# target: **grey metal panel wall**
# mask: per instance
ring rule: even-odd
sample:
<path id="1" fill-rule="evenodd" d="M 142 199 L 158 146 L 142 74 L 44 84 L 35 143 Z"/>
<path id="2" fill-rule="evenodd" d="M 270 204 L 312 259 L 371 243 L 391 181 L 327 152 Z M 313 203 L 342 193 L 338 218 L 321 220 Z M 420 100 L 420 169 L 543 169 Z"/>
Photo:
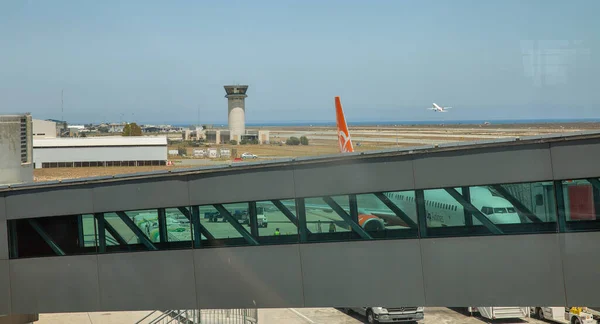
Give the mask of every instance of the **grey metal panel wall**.
<path id="1" fill-rule="evenodd" d="M 294 183 L 292 170 L 288 168 L 283 170 L 260 170 L 241 172 L 234 172 L 217 175 L 208 174 L 195 176 L 190 176 L 189 185 L 189 190 L 190 202 L 192 205 L 233 202 L 259 200 L 278 198 L 294 198 L 293 182 Z"/>
<path id="2" fill-rule="evenodd" d="M 12 313 L 20 313 L 24 314 L 54 312 L 87 312 L 100 310 L 99 295 L 97 255 L 90 256 L 74 256 L 10 260 L 10 270 L 12 309 Z"/>
<path id="3" fill-rule="evenodd" d="M 367 305 L 402 305 L 419 306 L 425 304 L 425 300 L 419 243 L 418 239 L 391 241 L 353 242 L 301 245 L 300 249 L 301 253 L 305 299 L 305 307 L 320 307 L 324 306 L 345 307 L 361 307 Z"/>
<path id="4" fill-rule="evenodd" d="M 0 260 L 0 315 L 5 315 L 10 313 L 11 304 L 10 295 L 9 267 L 9 260 Z"/>
<path id="5" fill-rule="evenodd" d="M 316 196 L 371 192 L 410 189 L 414 186 L 413 169 L 412 161 L 407 157 L 403 159 L 393 158 L 388 160 L 368 163 L 362 162 L 347 163 L 339 165 L 304 167 L 299 167 L 294 170 L 294 182 L 296 193 L 298 197 L 312 197 Z"/>
<path id="6" fill-rule="evenodd" d="M 16 219 L 62 215 L 69 215 L 81 213 L 88 213 L 92 212 L 92 190 L 84 186 L 79 186 L 75 188 L 57 188 L 49 189 L 37 192 L 31 191 L 11 194 L 6 197 L 6 210 L 8 219 Z"/>
<path id="7" fill-rule="evenodd" d="M 552 168 L 549 149 L 547 144 L 515 148 L 511 150 L 482 150 L 478 153 L 472 152 L 458 156 L 456 152 L 437 153 L 414 160 L 414 166 L 415 184 L 417 188 L 432 188 L 467 185 L 478 185 L 483 184 L 540 181 L 552 179 Z"/>
<path id="8" fill-rule="evenodd" d="M 495 306 L 542 305 L 566 305 L 558 235 L 553 234 L 531 235 L 488 237 L 472 237 L 433 239 L 421 240 L 423 264 L 427 301 L 426 306 Z"/>
<path id="9" fill-rule="evenodd" d="M 181 251 L 168 251 L 110 254 L 98 256 L 100 292 L 100 305 L 102 310 L 115 310 L 115 311 L 136 309 L 141 310 L 168 309 L 196 309 L 196 298 L 193 251 L 189 250 Z"/>
<path id="10" fill-rule="evenodd" d="M 8 251 L 8 239 L 7 226 L 5 210 L 6 206 L 5 205 L 5 198 L 2 196 L 0 196 L 0 260 L 5 260 L 9 258 Z"/>
<path id="11" fill-rule="evenodd" d="M 105 212 L 125 210 L 148 209 L 152 208 L 189 206 L 187 177 L 181 176 L 175 178 L 150 181 L 130 181 L 123 183 L 111 185 L 98 186 L 93 189 L 94 212 Z"/>
<path id="12" fill-rule="evenodd" d="M 600 256 L 598 242 L 600 242 L 600 232 L 591 232 L 589 233 L 575 233 L 561 234 L 561 248 L 563 260 L 564 274 L 567 298 L 565 305 L 600 305 L 600 296 L 598 292 L 600 289 L 600 281 L 598 278 L 600 266 Z"/>
<path id="13" fill-rule="evenodd" d="M 199 308 L 207 308 L 300 307 L 304 307 L 300 258 L 298 245 L 283 245 L 277 246 L 226 248 L 199 250 L 194 250 L 194 259 L 196 275 L 196 288 Z"/>
<path id="14" fill-rule="evenodd" d="M 600 177 L 600 168 L 598 164 L 600 160 L 600 144 L 591 142 L 582 142 L 578 146 L 573 143 L 556 143 L 551 146 L 551 151 L 554 175 L 555 179 L 571 179 L 589 177 Z"/>
<path id="15" fill-rule="evenodd" d="M 4 196 L 0 196 L 0 220 L 6 220 L 6 207 L 5 198 Z"/>

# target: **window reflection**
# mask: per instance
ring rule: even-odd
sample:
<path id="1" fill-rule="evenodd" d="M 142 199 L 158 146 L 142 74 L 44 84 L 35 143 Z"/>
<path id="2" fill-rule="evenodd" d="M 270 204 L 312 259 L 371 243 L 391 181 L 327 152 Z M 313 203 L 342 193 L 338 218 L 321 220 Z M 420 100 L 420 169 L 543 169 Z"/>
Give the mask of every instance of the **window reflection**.
<path id="1" fill-rule="evenodd" d="M 564 202 L 564 212 L 567 224 L 567 229 L 576 231 L 596 229 L 600 228 L 600 218 L 599 214 L 600 206 L 600 181 L 597 179 L 578 179 L 574 180 L 566 180 L 561 183 Z"/>

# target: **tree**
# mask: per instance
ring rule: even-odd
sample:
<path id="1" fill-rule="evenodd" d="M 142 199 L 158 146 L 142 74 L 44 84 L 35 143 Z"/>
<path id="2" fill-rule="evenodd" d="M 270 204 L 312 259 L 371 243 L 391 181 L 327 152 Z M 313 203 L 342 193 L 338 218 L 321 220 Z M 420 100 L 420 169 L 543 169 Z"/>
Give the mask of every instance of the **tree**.
<path id="1" fill-rule="evenodd" d="M 135 123 L 129 123 L 124 126 L 124 127 L 122 135 L 125 136 L 142 136 L 142 131 L 140 127 Z"/>
<path id="2" fill-rule="evenodd" d="M 187 155 L 187 149 L 184 147 L 179 147 L 178 150 L 178 154 L 179 156 L 183 156 Z"/>
<path id="3" fill-rule="evenodd" d="M 286 140 L 286 145 L 300 145 L 300 140 L 296 137 L 291 137 Z"/>
<path id="4" fill-rule="evenodd" d="M 307 137 L 305 136 L 301 136 L 300 139 L 300 144 L 303 145 L 308 145 L 309 143 L 309 141 Z"/>
<path id="5" fill-rule="evenodd" d="M 229 143 L 231 145 L 237 145 L 237 141 L 235 140 L 230 140 Z"/>

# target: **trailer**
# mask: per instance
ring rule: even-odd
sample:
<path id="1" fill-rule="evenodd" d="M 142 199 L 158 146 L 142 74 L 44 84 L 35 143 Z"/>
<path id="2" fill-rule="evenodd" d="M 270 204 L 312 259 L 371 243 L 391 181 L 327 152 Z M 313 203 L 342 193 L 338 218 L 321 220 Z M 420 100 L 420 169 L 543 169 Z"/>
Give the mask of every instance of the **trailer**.
<path id="1" fill-rule="evenodd" d="M 479 312 L 482 317 L 494 320 L 497 319 L 520 318 L 526 318 L 530 317 L 530 307 L 467 307 L 467 310 L 471 315 L 476 312 Z"/>

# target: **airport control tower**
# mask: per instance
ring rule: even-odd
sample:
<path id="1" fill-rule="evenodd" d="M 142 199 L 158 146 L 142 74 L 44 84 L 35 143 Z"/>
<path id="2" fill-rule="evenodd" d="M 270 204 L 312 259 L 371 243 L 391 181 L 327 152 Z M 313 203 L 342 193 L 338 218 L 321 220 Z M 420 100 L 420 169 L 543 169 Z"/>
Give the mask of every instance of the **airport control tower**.
<path id="1" fill-rule="evenodd" d="M 226 93 L 225 97 L 228 98 L 228 123 L 230 134 L 230 139 L 238 141 L 238 144 L 241 140 L 241 136 L 245 134 L 245 101 L 248 85 L 226 85 L 224 86 Z"/>

